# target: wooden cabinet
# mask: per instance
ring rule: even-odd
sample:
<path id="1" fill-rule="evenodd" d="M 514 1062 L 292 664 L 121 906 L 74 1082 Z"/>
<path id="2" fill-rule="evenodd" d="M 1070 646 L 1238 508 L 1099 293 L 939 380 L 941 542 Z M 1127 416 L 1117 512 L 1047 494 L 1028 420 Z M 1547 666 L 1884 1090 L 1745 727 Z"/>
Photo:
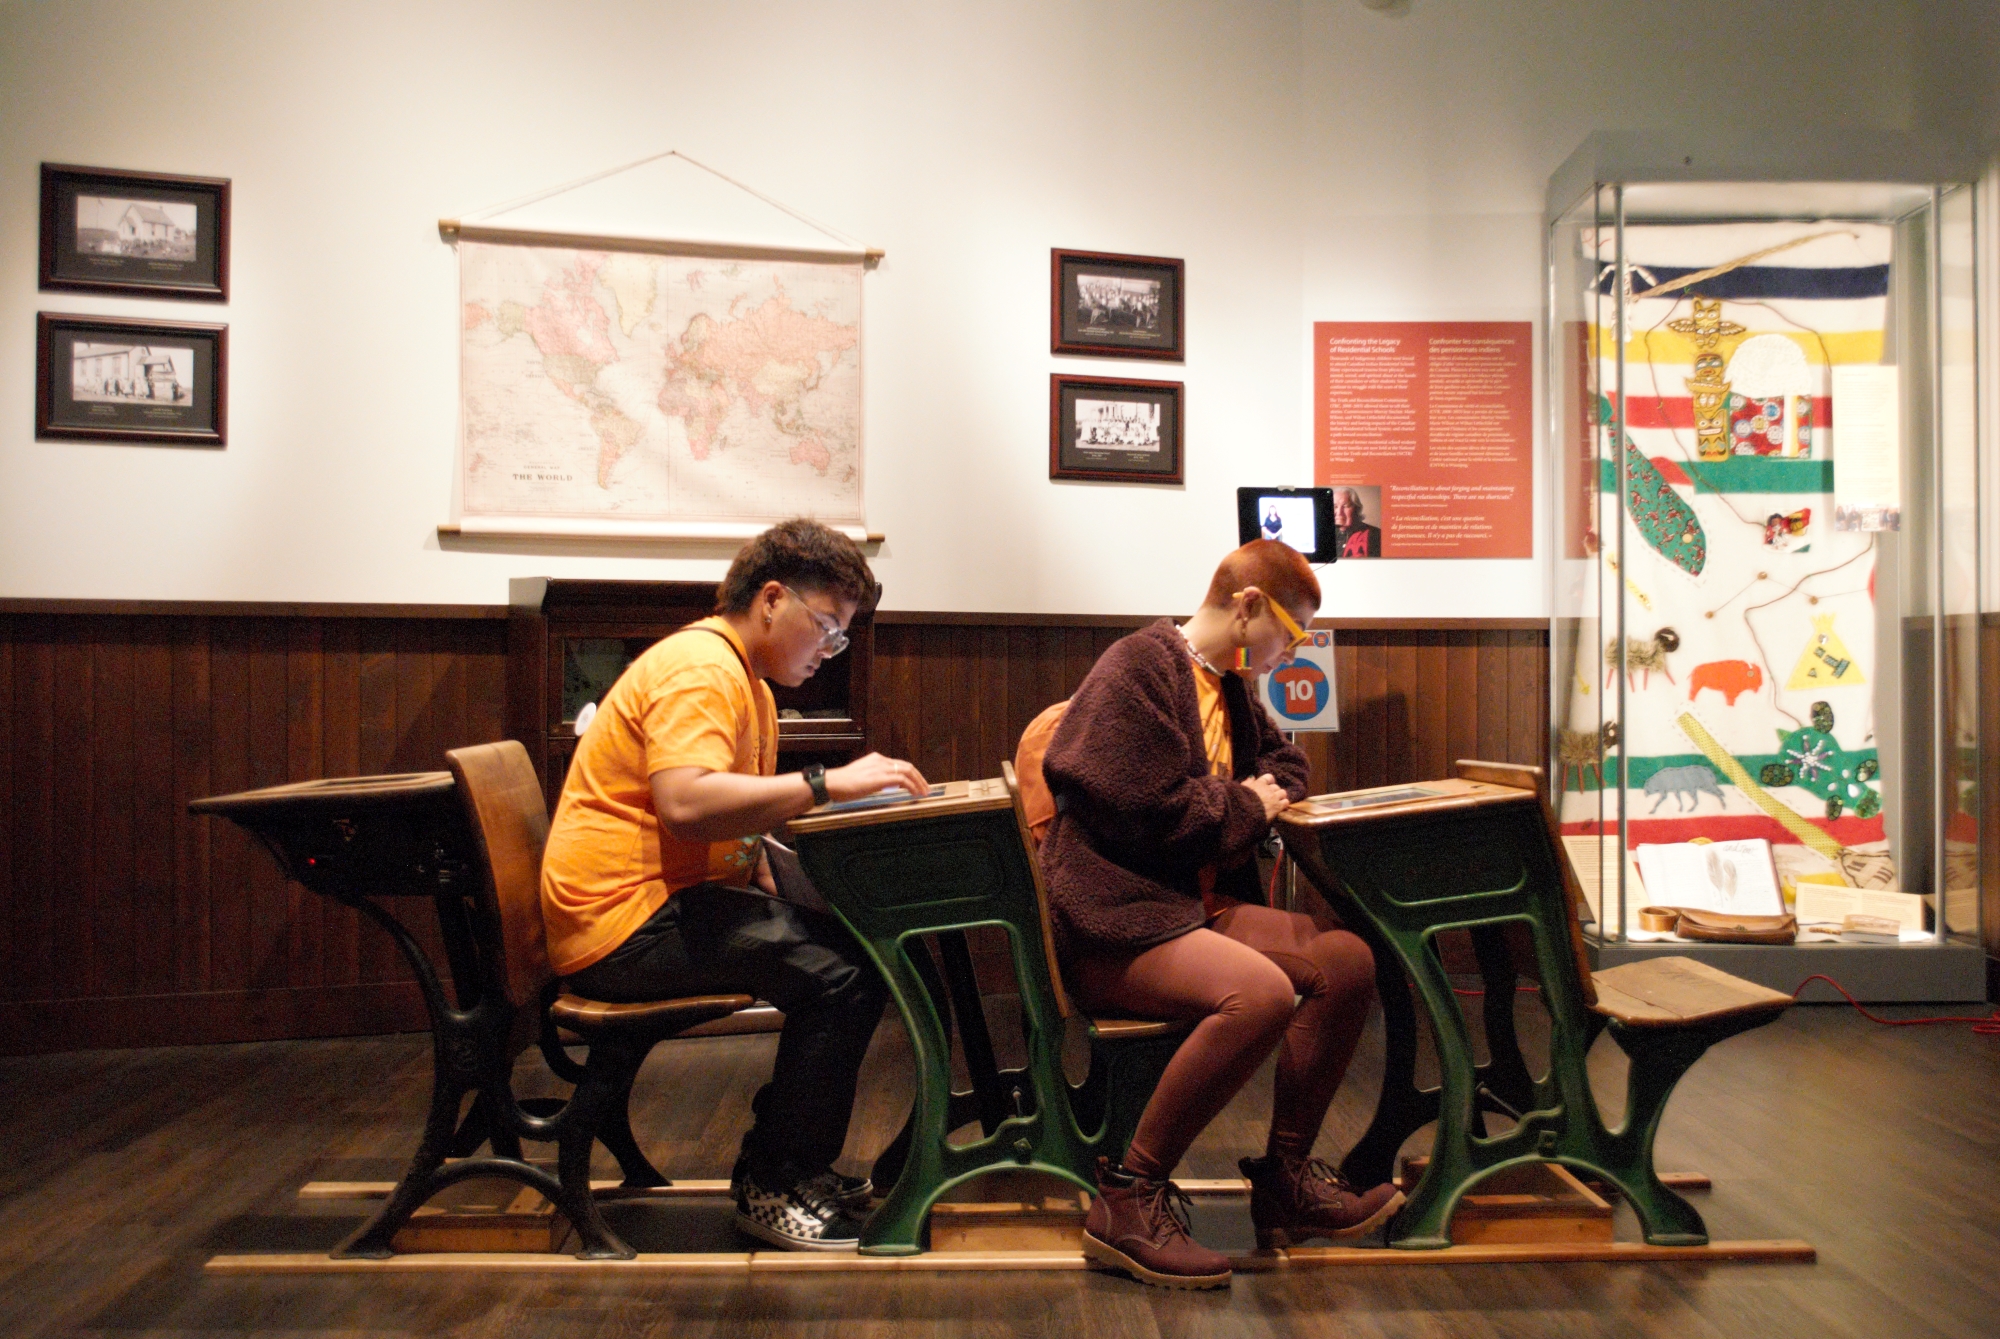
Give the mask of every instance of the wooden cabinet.
<path id="1" fill-rule="evenodd" d="M 630 662 L 660 638 L 713 611 L 716 583 L 577 580 L 539 577 L 513 579 L 509 590 L 508 701 L 509 734 L 522 742 L 537 765 L 552 812 L 576 743 L 574 721 L 583 704 L 599 702 Z M 794 770 L 814 761 L 837 766 L 864 752 L 866 706 L 873 647 L 872 616 L 863 613 L 852 621 L 849 650 L 823 663 L 815 675 L 797 688 L 772 685 L 780 715 L 779 771 Z"/>

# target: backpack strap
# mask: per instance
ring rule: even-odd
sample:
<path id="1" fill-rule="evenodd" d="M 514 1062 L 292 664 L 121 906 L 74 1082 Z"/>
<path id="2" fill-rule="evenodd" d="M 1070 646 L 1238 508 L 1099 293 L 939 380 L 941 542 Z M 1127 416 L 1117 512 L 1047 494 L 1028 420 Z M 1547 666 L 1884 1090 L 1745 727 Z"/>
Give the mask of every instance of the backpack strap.
<path id="1" fill-rule="evenodd" d="M 677 636 L 689 632 L 697 632 L 715 635 L 729 647 L 746 674 L 746 684 L 753 706 L 752 725 L 753 751 L 760 759 L 762 742 L 756 722 L 754 708 L 757 699 L 755 690 L 756 676 L 750 667 L 745 654 L 735 640 L 718 628 L 697 622 L 675 630 L 669 637 Z"/>

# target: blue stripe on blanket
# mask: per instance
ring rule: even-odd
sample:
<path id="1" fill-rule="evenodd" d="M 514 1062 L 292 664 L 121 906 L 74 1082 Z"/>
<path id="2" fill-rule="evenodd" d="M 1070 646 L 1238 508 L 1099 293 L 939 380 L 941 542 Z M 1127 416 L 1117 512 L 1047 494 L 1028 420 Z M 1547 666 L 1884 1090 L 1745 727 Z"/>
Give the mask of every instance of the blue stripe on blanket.
<path id="1" fill-rule="evenodd" d="M 1690 292 L 1701 297 L 1740 300 L 1800 298 L 1805 299 L 1839 299 L 1883 297 L 1888 291 L 1889 265 L 1813 268 L 1773 266 L 1744 266 L 1704 280 L 1668 296 L 1686 297 Z M 1638 292 L 1698 272 L 1701 267 L 1671 267 L 1646 265 L 1645 269 L 1654 279 L 1649 285 L 1643 274 L 1633 273 L 1633 288 Z M 1597 290 L 1602 296 L 1612 293 L 1613 275 L 1607 270 L 1599 279 Z"/>

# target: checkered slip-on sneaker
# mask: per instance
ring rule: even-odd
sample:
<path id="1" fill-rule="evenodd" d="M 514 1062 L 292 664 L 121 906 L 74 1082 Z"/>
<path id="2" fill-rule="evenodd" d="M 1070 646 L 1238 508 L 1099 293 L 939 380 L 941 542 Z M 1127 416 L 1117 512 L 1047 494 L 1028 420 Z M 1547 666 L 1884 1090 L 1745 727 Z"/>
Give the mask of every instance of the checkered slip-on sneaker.
<path id="1" fill-rule="evenodd" d="M 851 1213 L 864 1214 L 872 1208 L 875 1200 L 875 1189 L 870 1178 L 846 1176 L 829 1170 L 812 1179 L 825 1186 L 831 1196 L 841 1208 Z"/>
<path id="2" fill-rule="evenodd" d="M 831 1196 L 841 1207 L 853 1214 L 864 1214 L 871 1210 L 876 1200 L 875 1188 L 870 1178 L 846 1176 L 828 1169 L 813 1179 L 826 1179 Z M 731 1170 L 730 1189 L 732 1197 L 738 1197 L 748 1177 L 748 1153 L 740 1153 Z"/>
<path id="3" fill-rule="evenodd" d="M 747 1176 L 736 1184 L 735 1226 L 752 1236 L 785 1249 L 824 1251 L 851 1251 L 857 1248 L 861 1226 L 848 1215 L 831 1192 L 832 1176 L 825 1173 L 799 1181 L 784 1191 L 769 1191 Z"/>

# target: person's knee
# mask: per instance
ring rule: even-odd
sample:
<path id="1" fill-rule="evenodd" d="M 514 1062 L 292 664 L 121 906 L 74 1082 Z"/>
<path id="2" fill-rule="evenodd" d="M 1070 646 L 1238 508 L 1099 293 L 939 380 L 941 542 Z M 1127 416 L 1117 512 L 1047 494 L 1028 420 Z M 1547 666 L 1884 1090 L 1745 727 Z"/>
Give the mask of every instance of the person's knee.
<path id="1" fill-rule="evenodd" d="M 821 997 L 829 1006 L 864 1014 L 870 1013 L 879 1014 L 889 998 L 888 987 L 882 976 L 864 954 L 856 952 L 831 954 L 837 964 L 821 974 L 825 989 Z"/>
<path id="2" fill-rule="evenodd" d="M 1311 944 L 1310 956 L 1325 985 L 1326 993 L 1349 1000 L 1365 1000 L 1372 997 L 1375 985 L 1374 958 L 1366 942 L 1347 930 L 1332 930 L 1317 936 Z"/>
<path id="3" fill-rule="evenodd" d="M 1242 973 L 1223 997 L 1217 1012 L 1229 1017 L 1247 1032 L 1274 1037 L 1282 1033 L 1293 1015 L 1295 1003 L 1294 987 L 1288 976 L 1274 964 L 1264 963 L 1268 970 L 1253 970 Z"/>

